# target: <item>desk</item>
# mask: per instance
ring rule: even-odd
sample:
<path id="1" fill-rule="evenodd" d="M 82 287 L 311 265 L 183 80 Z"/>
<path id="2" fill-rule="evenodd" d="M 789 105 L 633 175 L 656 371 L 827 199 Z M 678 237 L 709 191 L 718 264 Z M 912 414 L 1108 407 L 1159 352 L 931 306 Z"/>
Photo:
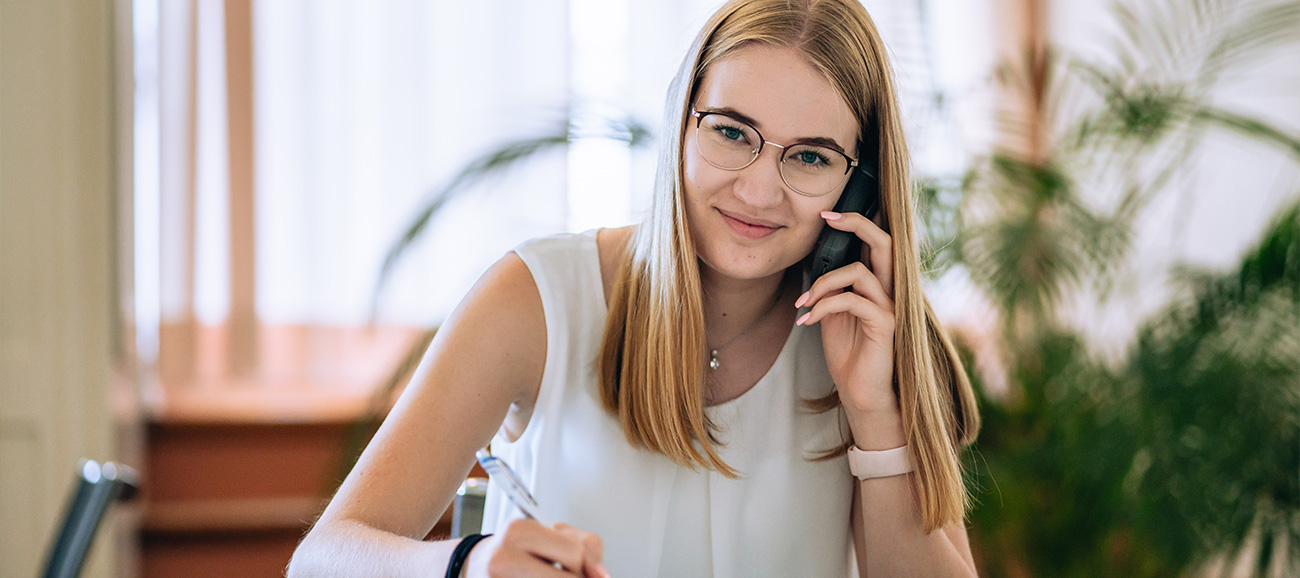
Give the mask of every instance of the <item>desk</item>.
<path id="1" fill-rule="evenodd" d="M 336 487 L 343 447 L 354 423 L 363 413 L 368 396 L 327 396 L 315 391 L 298 398 L 282 391 L 274 394 L 221 395 L 220 402 L 197 393 L 175 396 L 150 420 L 147 433 L 146 486 L 141 534 L 141 575 L 145 578 L 175 577 L 280 576 L 298 542 L 325 506 Z M 448 509 L 429 536 L 444 537 L 450 534 L 452 512 Z M 477 466 L 474 475 L 485 476 Z"/>

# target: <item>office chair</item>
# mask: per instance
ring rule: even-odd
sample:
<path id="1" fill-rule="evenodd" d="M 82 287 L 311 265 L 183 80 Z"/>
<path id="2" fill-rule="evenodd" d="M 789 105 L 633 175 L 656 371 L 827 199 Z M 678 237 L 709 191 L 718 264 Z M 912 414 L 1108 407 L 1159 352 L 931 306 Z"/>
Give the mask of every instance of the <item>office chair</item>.
<path id="1" fill-rule="evenodd" d="M 484 478 L 468 478 L 458 489 L 454 503 L 451 538 L 462 538 L 471 534 L 478 533 L 481 529 L 484 513 L 485 502 L 488 480 Z"/>
<path id="2" fill-rule="evenodd" d="M 51 548 L 43 577 L 48 578 L 74 578 L 79 575 L 98 529 L 111 503 L 130 499 L 138 490 L 136 470 L 109 461 L 102 464 L 83 458 L 78 465 L 75 480 L 75 490 L 67 507 L 62 525 L 56 540 Z"/>

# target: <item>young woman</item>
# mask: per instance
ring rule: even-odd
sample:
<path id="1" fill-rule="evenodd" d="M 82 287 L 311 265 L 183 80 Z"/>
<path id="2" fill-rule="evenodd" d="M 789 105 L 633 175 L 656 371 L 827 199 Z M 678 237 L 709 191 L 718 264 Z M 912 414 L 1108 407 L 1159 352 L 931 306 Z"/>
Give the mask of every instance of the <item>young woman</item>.
<path id="1" fill-rule="evenodd" d="M 978 418 L 964 370 L 921 292 L 906 149 L 884 46 L 863 7 L 855 0 L 733 0 L 718 10 L 696 39 L 671 88 L 654 207 L 641 226 L 546 238 L 522 244 L 488 271 L 438 333 L 418 374 L 296 554 L 289 575 L 726 577 L 850 575 L 853 557 L 862 576 L 971 576 L 975 571 L 963 522 L 967 505 L 957 452 L 977 434 Z M 549 528 L 525 518 L 494 488 L 490 489 L 482 540 L 422 542 L 483 447 L 489 445 L 519 472 L 548 516 L 564 522 Z M 808 256 L 824 227 L 850 232 L 862 240 L 861 259 L 807 284 Z M 882 208 L 874 222 L 857 213 L 830 213 L 856 164 L 877 166 Z"/>

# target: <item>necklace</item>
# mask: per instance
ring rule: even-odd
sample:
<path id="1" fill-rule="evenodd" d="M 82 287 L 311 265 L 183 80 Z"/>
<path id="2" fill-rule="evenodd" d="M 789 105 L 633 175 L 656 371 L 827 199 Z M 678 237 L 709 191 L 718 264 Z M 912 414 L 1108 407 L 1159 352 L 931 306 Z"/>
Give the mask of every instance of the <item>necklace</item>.
<path id="1" fill-rule="evenodd" d="M 708 364 L 710 369 L 716 372 L 720 367 L 720 362 L 718 357 L 720 352 L 743 336 L 749 333 L 771 314 L 776 309 L 776 305 L 779 304 L 784 291 L 779 290 L 776 298 L 769 308 L 752 322 L 744 330 L 739 332 L 725 343 L 723 345 L 710 349 L 710 358 Z"/>
<path id="2" fill-rule="evenodd" d="M 729 345 L 746 332 L 741 332 L 734 337 L 721 347 L 711 349 L 709 364 L 710 369 L 716 371 L 721 366 L 718 358 L 719 351 Z"/>

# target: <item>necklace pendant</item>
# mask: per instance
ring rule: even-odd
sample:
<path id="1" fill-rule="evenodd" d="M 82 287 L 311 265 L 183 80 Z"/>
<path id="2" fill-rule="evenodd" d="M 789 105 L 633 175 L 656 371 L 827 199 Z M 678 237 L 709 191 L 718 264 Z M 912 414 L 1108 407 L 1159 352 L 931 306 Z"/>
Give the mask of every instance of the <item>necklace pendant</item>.
<path id="1" fill-rule="evenodd" d="M 718 350 L 715 349 L 711 351 L 711 356 L 709 362 L 709 366 L 711 370 L 716 370 L 720 367 L 720 363 L 718 359 Z"/>

